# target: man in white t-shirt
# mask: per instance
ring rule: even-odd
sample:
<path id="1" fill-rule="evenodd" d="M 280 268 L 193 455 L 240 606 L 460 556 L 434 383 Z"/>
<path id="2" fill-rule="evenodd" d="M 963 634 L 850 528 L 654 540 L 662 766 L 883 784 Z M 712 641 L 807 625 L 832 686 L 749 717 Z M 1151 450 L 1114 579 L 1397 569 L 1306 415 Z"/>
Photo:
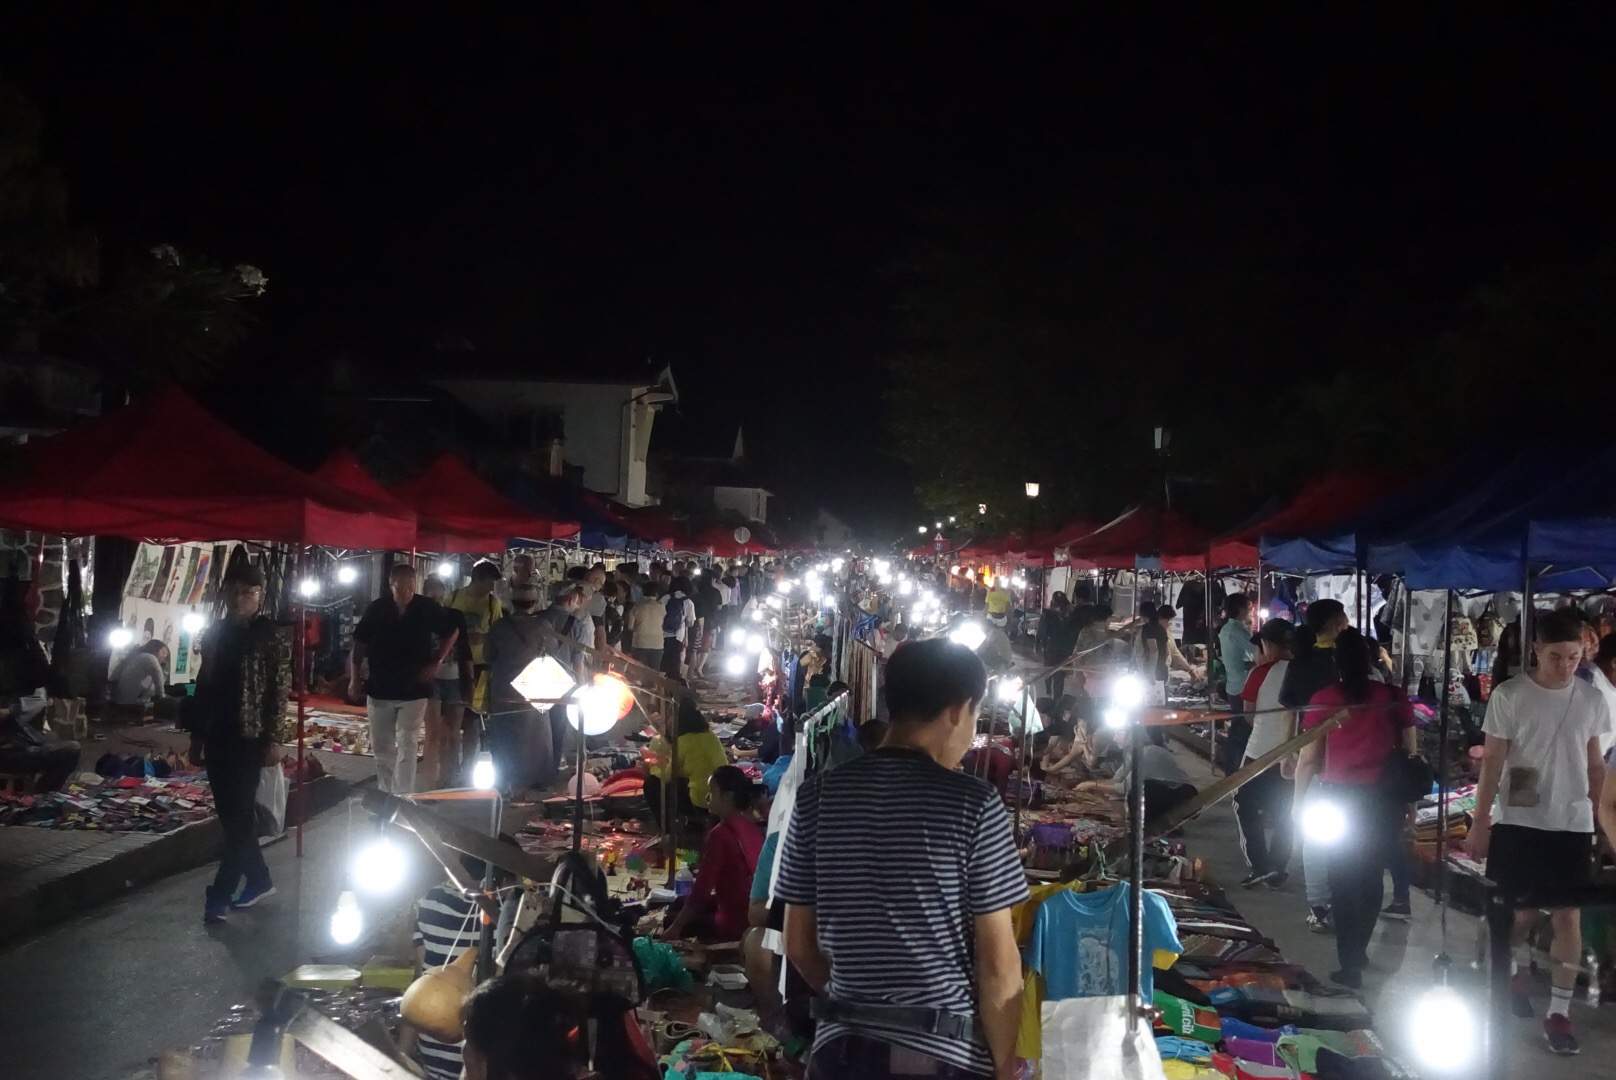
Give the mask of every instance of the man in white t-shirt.
<path id="1" fill-rule="evenodd" d="M 1546 896 L 1589 883 L 1595 804 L 1600 803 L 1604 768 L 1599 739 L 1612 723 L 1607 704 L 1597 690 L 1575 676 L 1582 654 L 1581 623 L 1572 613 L 1555 611 L 1538 619 L 1535 644 L 1536 668 L 1505 681 L 1492 692 L 1485 717 L 1485 755 L 1468 846 L 1473 857 L 1487 859 L 1487 875 L 1507 897 Z M 1576 1054 L 1579 1049 L 1569 1018 L 1569 1008 L 1581 962 L 1580 912 L 1575 908 L 1551 909 L 1553 934 L 1550 1006 L 1543 1027 L 1550 1050 L 1558 1054 Z M 1537 917 L 1536 909 L 1518 911 L 1513 936 L 1512 987 L 1517 1015 L 1531 1016 L 1528 975 L 1521 961 L 1530 958 L 1525 936 Z"/>
<path id="2" fill-rule="evenodd" d="M 1292 782 L 1277 763 L 1240 787 L 1234 804 L 1243 852 L 1250 868 L 1242 887 L 1267 884 L 1277 888 L 1285 882 L 1292 845 Z M 1241 696 L 1252 722 L 1242 764 L 1260 758 L 1286 741 L 1294 734 L 1294 714 L 1284 710 L 1278 698 L 1291 657 L 1292 625 L 1275 618 L 1264 624 L 1258 637 L 1261 663 L 1242 677 Z"/>

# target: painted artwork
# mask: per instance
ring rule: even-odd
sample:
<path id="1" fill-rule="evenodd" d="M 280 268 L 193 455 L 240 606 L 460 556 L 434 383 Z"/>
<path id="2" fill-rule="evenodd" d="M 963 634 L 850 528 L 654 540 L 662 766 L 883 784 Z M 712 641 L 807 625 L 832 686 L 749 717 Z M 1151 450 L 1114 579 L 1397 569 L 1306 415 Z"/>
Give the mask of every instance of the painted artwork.
<path id="1" fill-rule="evenodd" d="M 126 595 L 133 597 L 144 597 L 150 590 L 157 575 L 163 556 L 163 546 L 143 543 L 138 548 L 134 562 L 126 588 Z"/>
<path id="2" fill-rule="evenodd" d="M 143 596 L 147 599 L 160 602 L 167 588 L 170 577 L 173 571 L 176 549 L 171 547 L 163 547 L 161 561 L 150 587 Z"/>
<path id="3" fill-rule="evenodd" d="M 210 548 L 199 549 L 195 571 L 189 592 L 182 602 L 189 606 L 194 606 L 202 603 L 206 597 L 213 554 Z"/>

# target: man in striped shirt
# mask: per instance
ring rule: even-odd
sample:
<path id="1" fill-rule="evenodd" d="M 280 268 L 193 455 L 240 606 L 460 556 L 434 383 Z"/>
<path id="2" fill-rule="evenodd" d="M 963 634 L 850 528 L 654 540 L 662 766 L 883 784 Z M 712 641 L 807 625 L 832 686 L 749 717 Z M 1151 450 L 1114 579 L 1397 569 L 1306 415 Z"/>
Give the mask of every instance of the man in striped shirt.
<path id="1" fill-rule="evenodd" d="M 985 692 L 985 669 L 972 651 L 939 638 L 906 644 L 888 661 L 885 684 L 893 724 L 881 748 L 809 779 L 800 792 L 784 845 L 776 895 L 786 902 L 786 954 L 821 997 L 815 1004 L 820 1023 L 808 1076 L 854 1080 L 892 1076 L 1013 1077 L 1022 974 L 1009 911 L 1029 895 L 1003 800 L 983 781 L 956 770 L 974 735 L 977 711 Z"/>
<path id="2" fill-rule="evenodd" d="M 446 881 L 428 892 L 416 904 L 416 928 L 412 938 L 417 950 L 417 974 L 447 965 L 478 944 L 480 929 L 475 900 L 462 894 L 452 881 Z M 462 1072 L 462 1043 L 445 1043 L 422 1032 L 416 1032 L 415 1057 L 431 1080 L 459 1080 Z M 484 871 L 484 863 L 467 856 L 461 860 L 472 880 L 480 880 Z"/>

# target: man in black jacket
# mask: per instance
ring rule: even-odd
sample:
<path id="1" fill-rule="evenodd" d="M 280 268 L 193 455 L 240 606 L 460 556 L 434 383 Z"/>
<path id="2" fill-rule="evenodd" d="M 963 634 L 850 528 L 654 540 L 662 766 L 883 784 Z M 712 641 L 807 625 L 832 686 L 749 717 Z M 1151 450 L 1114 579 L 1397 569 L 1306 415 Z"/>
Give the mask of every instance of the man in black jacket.
<path id="1" fill-rule="evenodd" d="M 206 893 L 204 922 L 221 923 L 229 910 L 250 907 L 276 892 L 257 841 L 255 801 L 260 772 L 271 756 L 276 728 L 282 717 L 290 683 L 290 642 L 261 611 L 265 582 L 262 570 L 240 563 L 225 580 L 227 617 L 209 629 L 202 645 L 202 660 L 196 682 L 191 758 L 205 764 L 224 835 L 224 846 L 215 880 Z"/>

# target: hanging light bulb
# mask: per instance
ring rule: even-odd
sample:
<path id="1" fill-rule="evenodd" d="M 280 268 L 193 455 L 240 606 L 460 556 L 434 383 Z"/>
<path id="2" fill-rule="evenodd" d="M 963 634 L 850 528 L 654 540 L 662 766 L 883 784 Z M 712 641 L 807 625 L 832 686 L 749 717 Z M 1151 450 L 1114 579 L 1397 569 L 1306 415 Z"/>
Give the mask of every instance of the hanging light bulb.
<path id="1" fill-rule="evenodd" d="M 181 617 L 182 628 L 186 633 L 194 635 L 200 632 L 206 625 L 206 617 L 200 613 L 192 611 Z"/>
<path id="2" fill-rule="evenodd" d="M 568 708 L 568 720 L 587 737 L 608 734 L 622 718 L 632 710 L 634 702 L 632 691 L 620 677 L 606 673 L 598 673 L 589 684 L 578 690 Z"/>
<path id="3" fill-rule="evenodd" d="M 748 635 L 745 644 L 746 651 L 753 653 L 757 653 L 763 651 L 766 646 L 766 640 L 763 634 L 754 632 Z"/>
<path id="4" fill-rule="evenodd" d="M 484 751 L 478 754 L 472 772 L 472 787 L 481 790 L 490 790 L 494 788 L 497 779 L 495 766 L 491 753 Z"/>
<path id="5" fill-rule="evenodd" d="M 926 534 L 928 530 L 926 525 L 922 524 L 923 525 L 918 526 L 918 533 L 922 535 Z"/>
<path id="6" fill-rule="evenodd" d="M 133 632 L 126 627 L 116 626 L 110 630 L 107 636 L 108 643 L 113 650 L 120 650 L 128 647 L 133 642 Z"/>
<path id="7" fill-rule="evenodd" d="M 724 665 L 725 673 L 731 677 L 739 677 L 743 675 L 746 669 L 746 660 L 744 655 L 737 653 L 726 657 Z"/>
<path id="8" fill-rule="evenodd" d="M 752 621 L 759 622 L 763 621 L 764 617 L 764 612 L 762 608 L 758 607 L 755 607 L 751 610 L 750 617 Z"/>
<path id="9" fill-rule="evenodd" d="M 914 582 L 910 579 L 906 577 L 900 580 L 898 588 L 898 592 L 900 596 L 907 596 L 913 593 L 914 589 Z"/>
<path id="10" fill-rule="evenodd" d="M 728 630 L 727 639 L 728 645 L 732 647 L 739 647 L 746 641 L 747 632 L 744 627 L 736 626 Z"/>
<path id="11" fill-rule="evenodd" d="M 775 594 L 770 596 L 765 600 L 768 607 L 776 611 L 782 610 L 784 605 L 784 601 L 781 595 Z"/>
<path id="12" fill-rule="evenodd" d="M 834 610 L 837 606 L 837 599 L 835 595 L 830 593 L 826 593 L 823 598 L 823 603 L 826 608 Z"/>
<path id="13" fill-rule="evenodd" d="M 1265 607 L 1259 610 L 1259 617 L 1263 622 L 1267 622 L 1271 617 L 1271 613 L 1270 609 Z"/>
<path id="14" fill-rule="evenodd" d="M 1425 991 L 1416 1001 L 1410 1015 L 1409 1044 L 1425 1069 L 1432 1073 L 1454 1073 L 1467 1070 L 1472 1063 L 1481 1040 L 1475 1012 L 1464 998 L 1450 986 L 1442 984 Z"/>
<path id="15" fill-rule="evenodd" d="M 832 571 L 839 574 L 844 569 L 845 561 L 842 557 L 838 557 L 831 560 L 830 566 Z"/>
<path id="16" fill-rule="evenodd" d="M 1116 730 L 1127 726 L 1129 715 L 1126 710 L 1115 706 L 1107 706 L 1102 713 L 1102 722 L 1108 728 Z"/>
<path id="17" fill-rule="evenodd" d="M 1123 709 L 1132 709 L 1144 704 L 1147 690 L 1144 680 L 1135 674 L 1125 673 L 1117 677 L 1111 684 L 1110 695 L 1112 703 Z"/>
<path id="18" fill-rule="evenodd" d="M 383 836 L 373 840 L 355 854 L 351 874 L 353 882 L 358 890 L 374 895 L 386 895 L 394 892 L 402 885 L 406 871 L 406 861 L 403 851 L 390 840 Z"/>
<path id="19" fill-rule="evenodd" d="M 441 562 L 435 567 L 435 572 L 438 577 L 447 581 L 455 576 L 456 568 L 455 563 L 451 561 L 446 560 Z"/>
<path id="20" fill-rule="evenodd" d="M 317 596 L 320 591 L 320 584 L 318 580 L 314 578 L 303 578 L 298 582 L 297 589 L 299 595 L 304 598 L 311 598 Z"/>
<path id="21" fill-rule="evenodd" d="M 1303 808 L 1301 816 L 1301 825 L 1304 836 L 1322 846 L 1332 846 L 1341 842 L 1348 830 L 1348 820 L 1345 810 L 1338 802 L 1315 794 L 1309 798 Z"/>
<path id="22" fill-rule="evenodd" d="M 995 683 L 995 693 L 998 700 L 1007 703 L 1013 701 L 1022 691 L 1024 683 L 1020 676 L 1000 677 Z"/>
<path id="23" fill-rule="evenodd" d="M 358 580 L 358 569 L 349 564 L 344 564 L 339 566 L 336 572 L 336 578 L 339 584 L 346 585 L 352 585 Z"/>
<path id="24" fill-rule="evenodd" d="M 345 890 L 340 894 L 338 902 L 330 920 L 329 929 L 331 937 L 336 944 L 346 946 L 356 942 L 362 933 L 364 924 L 363 915 L 353 891 Z"/>

